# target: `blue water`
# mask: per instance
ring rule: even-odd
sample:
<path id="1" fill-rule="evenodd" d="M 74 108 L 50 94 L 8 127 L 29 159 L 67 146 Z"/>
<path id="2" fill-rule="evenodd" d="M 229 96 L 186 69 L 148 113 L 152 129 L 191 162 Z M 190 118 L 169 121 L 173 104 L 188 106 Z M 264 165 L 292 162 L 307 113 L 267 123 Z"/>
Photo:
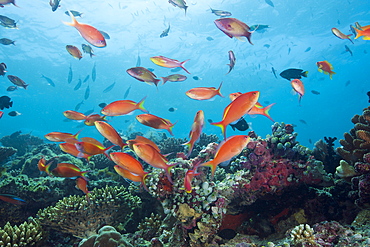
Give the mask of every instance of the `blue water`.
<path id="1" fill-rule="evenodd" d="M 309 138 L 314 142 L 325 136 L 340 137 L 354 125 L 349 120 L 369 104 L 366 92 L 370 90 L 367 74 L 370 65 L 368 41 L 360 39 L 354 40 L 354 44 L 336 37 L 330 32 L 333 26 L 350 35 L 349 26 L 357 21 L 362 25 L 370 25 L 369 15 L 370 9 L 367 1 L 343 0 L 298 2 L 294 0 L 274 1 L 274 8 L 262 0 L 189 1 L 187 13 L 165 1 L 128 1 L 62 0 L 60 9 L 53 13 L 47 1 L 32 1 L 20 0 L 16 2 L 19 7 L 9 6 L 0 9 L 0 13 L 18 21 L 19 30 L 0 27 L 2 37 L 16 40 L 16 46 L 0 46 L 0 59 L 8 65 L 7 75 L 16 75 L 29 84 L 27 91 L 21 88 L 13 92 L 5 91 L 11 84 L 6 77 L 0 78 L 1 95 L 8 95 L 14 102 L 14 106 L 6 111 L 0 122 L 0 136 L 8 135 L 19 130 L 41 137 L 49 132 L 58 131 L 75 133 L 82 127 L 80 122 L 64 122 L 63 110 L 72 110 L 82 101 L 88 84 L 91 90 L 90 96 L 78 111 L 85 112 L 93 109 L 97 114 L 100 110 L 99 103 L 120 100 L 129 86 L 132 86 L 128 98 L 137 102 L 146 95 L 145 107 L 152 113 L 176 123 L 173 132 L 177 138 L 187 137 L 196 112 L 204 109 L 206 119 L 220 122 L 224 108 L 229 104 L 228 93 L 260 90 L 260 104 L 277 103 L 269 112 L 275 121 L 296 124 L 295 130 L 299 133 L 298 141 L 310 147 Z M 185 66 L 191 73 L 179 72 L 189 77 L 185 82 L 169 82 L 163 86 L 156 87 L 136 80 L 126 73 L 126 69 L 135 67 L 139 56 L 143 67 L 152 68 L 158 77 L 173 74 L 170 69 L 156 66 L 148 58 L 159 55 L 179 60 L 191 59 Z M 74 45 L 79 47 L 86 42 L 73 27 L 64 25 L 62 21 L 70 22 L 70 17 L 64 14 L 67 8 L 83 12 L 83 17 L 77 20 L 109 33 L 110 37 L 105 48 L 93 48 L 96 56 L 92 58 L 85 54 L 81 60 L 76 60 L 66 52 L 65 45 Z M 251 37 L 254 45 L 227 37 L 212 23 L 217 17 L 208 8 L 230 11 L 234 17 L 249 25 L 262 24 L 271 26 L 264 33 L 254 32 Z M 290 83 L 281 77 L 275 78 L 270 68 L 275 67 L 278 73 L 289 68 L 300 68 L 309 71 L 308 78 L 302 78 L 306 90 L 300 105 L 297 95 L 293 95 Z M 195 86 L 218 87 L 224 81 L 221 91 L 225 98 L 216 96 L 213 101 L 196 101 L 186 97 L 185 92 Z M 109 123 L 119 130 L 149 132 L 154 130 L 137 122 L 135 117 L 141 111 L 135 111 L 133 115 L 110 118 Z M 246 118 L 256 133 L 262 137 L 271 132 L 272 122 L 264 116 Z M 335 74 L 331 81 L 328 76 L 317 71 L 316 61 L 328 60 L 334 67 Z M 90 74 L 95 63 L 98 77 L 94 83 L 90 78 L 78 91 L 73 90 L 79 78 L 83 79 Z M 228 50 L 233 50 L 237 59 L 234 70 L 228 75 Z M 102 138 L 94 127 L 84 126 L 81 135 Z M 222 137 L 220 128 L 210 125 L 207 120 L 204 130 L 206 134 L 216 134 Z M 45 75 L 53 80 L 57 87 L 50 86 L 40 75 Z M 68 85 L 67 80 L 70 65 L 73 70 L 73 81 Z M 101 92 L 115 81 L 116 85 L 112 91 L 105 93 Z M 167 37 L 158 37 L 171 24 L 171 29 Z M 13 110 L 20 112 L 21 116 L 11 117 L 6 114 Z M 227 135 L 239 134 L 228 127 Z M 353 56 L 344 50 L 346 44 L 353 52 Z M 311 94 L 311 90 L 320 91 L 320 95 Z M 203 80 L 193 80 L 191 76 L 198 76 Z M 175 112 L 167 111 L 171 107 L 177 108 Z"/>

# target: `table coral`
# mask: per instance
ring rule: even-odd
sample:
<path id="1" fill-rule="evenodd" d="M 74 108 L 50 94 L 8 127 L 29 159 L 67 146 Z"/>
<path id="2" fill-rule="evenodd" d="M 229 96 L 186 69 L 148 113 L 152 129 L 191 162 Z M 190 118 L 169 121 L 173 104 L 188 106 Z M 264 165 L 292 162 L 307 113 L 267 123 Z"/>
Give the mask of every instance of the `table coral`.
<path id="1" fill-rule="evenodd" d="M 2 228 L 0 228 L 0 246 L 9 247 L 13 247 L 42 246 L 41 244 L 44 237 L 44 233 L 38 221 L 32 218 L 27 222 L 22 223 L 18 226 L 12 226 L 9 222 Z"/>
<path id="2" fill-rule="evenodd" d="M 115 228 L 111 226 L 105 226 L 100 229 L 99 230 L 97 234 L 93 235 L 88 238 L 81 241 L 78 246 L 81 247 L 92 247 L 96 246 L 107 247 L 134 247 L 129 243 L 127 242 L 122 235 L 118 232 L 117 232 Z"/>
<path id="3" fill-rule="evenodd" d="M 62 232 L 69 233 L 78 238 L 85 238 L 95 233 L 98 228 L 105 224 L 114 225 L 119 224 L 124 227 L 130 219 L 134 211 L 139 208 L 141 204 L 141 200 L 139 197 L 131 195 L 123 186 L 119 187 L 107 187 L 100 189 L 94 189 L 90 195 L 90 203 L 86 201 L 86 196 L 72 196 L 66 197 L 57 202 L 55 206 L 51 206 L 38 212 L 38 216 L 42 225 Z"/>

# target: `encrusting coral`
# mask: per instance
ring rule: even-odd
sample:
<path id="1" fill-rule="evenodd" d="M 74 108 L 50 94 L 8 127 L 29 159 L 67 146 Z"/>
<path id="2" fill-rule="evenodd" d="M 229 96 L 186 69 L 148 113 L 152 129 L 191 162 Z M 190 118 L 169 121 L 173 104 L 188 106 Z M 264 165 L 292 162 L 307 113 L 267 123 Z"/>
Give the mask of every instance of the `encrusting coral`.
<path id="1" fill-rule="evenodd" d="M 81 247 L 93 247 L 97 246 L 106 247 L 134 247 L 129 243 L 127 242 L 119 232 L 117 232 L 115 228 L 111 226 L 105 226 L 100 229 L 99 228 L 98 234 L 93 235 L 88 238 L 81 241 L 78 246 Z"/>
<path id="2" fill-rule="evenodd" d="M 124 227 L 129 222 L 134 211 L 141 206 L 141 200 L 139 197 L 131 195 L 124 186 L 119 187 L 107 187 L 100 189 L 94 189 L 90 195 L 90 202 L 87 201 L 85 196 L 72 196 L 66 197 L 57 202 L 55 206 L 51 206 L 39 211 L 37 215 L 42 225 L 65 233 L 69 233 L 78 238 L 86 238 L 96 233 L 97 229 L 103 225 L 120 225 L 120 227 Z"/>
<path id="3" fill-rule="evenodd" d="M 12 226 L 9 222 L 2 228 L 0 228 L 0 246 L 7 247 L 13 247 L 42 246 L 41 243 L 44 237 L 44 233 L 41 226 L 37 220 L 30 218 L 30 220 L 21 224 L 18 226 Z"/>

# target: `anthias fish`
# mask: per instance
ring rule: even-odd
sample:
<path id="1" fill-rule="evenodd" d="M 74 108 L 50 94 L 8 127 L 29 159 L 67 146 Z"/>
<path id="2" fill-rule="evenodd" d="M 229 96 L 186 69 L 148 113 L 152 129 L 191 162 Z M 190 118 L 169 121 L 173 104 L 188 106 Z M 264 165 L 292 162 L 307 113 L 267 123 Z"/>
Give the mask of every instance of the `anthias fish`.
<path id="1" fill-rule="evenodd" d="M 161 77 L 163 82 L 162 86 L 163 85 L 168 81 L 173 82 L 179 82 L 184 81 L 188 78 L 186 76 L 179 74 L 172 74 L 174 75 L 170 75 L 166 77 Z"/>
<path id="2" fill-rule="evenodd" d="M 144 112 L 149 112 L 144 108 L 144 104 L 146 97 L 143 98 L 143 99 L 138 102 L 135 102 L 131 100 L 121 100 L 115 101 L 105 106 L 101 111 L 101 113 L 107 116 L 118 116 L 125 115 L 129 114 L 135 110 L 140 110 Z"/>
<path id="3" fill-rule="evenodd" d="M 186 61 L 181 62 L 177 60 L 169 58 L 162 56 L 155 56 L 150 58 L 150 60 L 155 64 L 162 67 L 170 68 L 174 68 L 178 67 L 184 69 L 189 75 L 190 73 L 184 66 L 185 63 L 191 59 L 184 60 Z"/>
<path id="4" fill-rule="evenodd" d="M 136 118 L 141 124 L 157 129 L 164 129 L 166 130 L 173 136 L 172 130 L 175 124 L 171 123 L 169 120 L 161 118 L 157 116 L 150 114 L 139 114 L 141 115 L 137 115 Z"/>
<path id="5" fill-rule="evenodd" d="M 196 113 L 193 123 L 191 127 L 191 130 L 189 134 L 189 141 L 181 145 L 184 145 L 188 147 L 188 151 L 187 156 L 188 158 L 190 156 L 195 143 L 200 137 L 204 124 L 204 112 L 201 110 Z"/>
<path id="6" fill-rule="evenodd" d="M 252 32 L 250 32 L 250 27 L 246 24 L 235 18 L 222 18 L 214 21 L 215 25 L 223 32 L 228 36 L 231 38 L 234 37 L 240 40 L 244 41 L 241 37 L 246 37 L 249 43 L 253 45 L 251 41 L 251 36 Z"/>
<path id="7" fill-rule="evenodd" d="M 219 87 L 217 89 L 214 87 L 201 87 L 193 88 L 189 90 L 185 93 L 189 98 L 197 100 L 208 100 L 218 95 L 222 97 L 224 97 L 220 92 L 222 85 L 223 82 L 221 82 Z"/>
<path id="8" fill-rule="evenodd" d="M 119 146 L 121 149 L 128 144 L 124 143 L 121 137 L 115 129 L 109 124 L 105 122 L 101 121 L 95 121 L 95 126 L 96 128 L 99 132 L 102 135 L 107 139 L 114 144 Z"/>
<path id="9" fill-rule="evenodd" d="M 80 50 L 75 46 L 71 45 L 66 45 L 66 49 L 70 55 L 79 60 L 82 58 L 82 54 Z"/>
<path id="10" fill-rule="evenodd" d="M 332 79 L 332 75 L 336 73 L 331 70 L 333 70 L 333 66 L 329 62 L 325 60 L 326 61 L 320 61 L 316 63 L 317 67 L 318 67 L 318 71 L 323 73 L 325 74 L 329 74 L 330 79 Z"/>
<path id="11" fill-rule="evenodd" d="M 301 99 L 303 96 L 305 92 L 304 86 L 302 81 L 298 79 L 295 79 L 291 81 L 291 84 L 294 91 L 298 93 L 299 97 L 299 101 L 300 103 Z"/>

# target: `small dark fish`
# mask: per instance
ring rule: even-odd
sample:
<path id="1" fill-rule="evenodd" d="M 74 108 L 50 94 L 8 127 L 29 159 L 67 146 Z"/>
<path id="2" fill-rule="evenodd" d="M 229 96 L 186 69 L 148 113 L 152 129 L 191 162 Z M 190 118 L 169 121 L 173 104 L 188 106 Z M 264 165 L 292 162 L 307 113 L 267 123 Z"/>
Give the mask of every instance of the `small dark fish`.
<path id="1" fill-rule="evenodd" d="M 308 140 L 310 144 L 312 144 L 312 140 L 310 139 Z"/>
<path id="2" fill-rule="evenodd" d="M 169 28 L 167 28 L 161 33 L 160 38 L 162 38 L 168 36 L 168 34 L 170 30 L 170 23 L 168 27 Z M 135 66 L 138 67 L 140 66 Z"/>
<path id="3" fill-rule="evenodd" d="M 103 93 L 106 93 L 112 90 L 115 85 L 116 82 L 113 83 L 105 89 L 104 88 Z"/>
<path id="4" fill-rule="evenodd" d="M 4 200 L 3 201 L 17 205 L 25 205 L 27 202 L 24 200 L 14 195 L 6 194 L 0 194 L 0 200 Z"/>
<path id="5" fill-rule="evenodd" d="M 53 12 L 57 10 L 58 8 L 59 6 L 60 8 L 60 1 L 62 0 L 50 0 L 50 1 L 49 3 L 51 7 Z"/>
<path id="6" fill-rule="evenodd" d="M 305 120 L 301 119 L 299 121 L 304 124 L 308 124 L 307 123 Z"/>
<path id="7" fill-rule="evenodd" d="M 269 105 L 271 103 L 268 101 L 264 101 L 264 104 Z"/>
<path id="8" fill-rule="evenodd" d="M 89 85 L 88 85 L 85 91 L 84 98 L 86 100 L 89 98 L 90 94 L 90 89 Z"/>
<path id="9" fill-rule="evenodd" d="M 125 93 L 123 98 L 126 99 L 128 96 L 131 88 L 131 84 L 127 89 Z"/>
<path id="10" fill-rule="evenodd" d="M 82 17 L 82 15 L 83 13 L 77 11 L 71 10 L 67 11 L 65 11 L 65 14 L 69 16 L 70 15 L 69 12 L 70 11 L 74 17 Z"/>
<path id="11" fill-rule="evenodd" d="M 108 105 L 105 103 L 100 103 L 98 106 L 102 108 L 103 108 Z"/>
<path id="12" fill-rule="evenodd" d="M 197 76 L 194 76 L 192 77 L 193 79 L 199 81 L 197 80 L 201 80 L 201 78 Z"/>
<path id="13" fill-rule="evenodd" d="M 91 59 L 93 55 L 94 56 L 95 56 L 94 52 L 91 46 L 87 44 L 82 44 L 82 48 L 83 52 L 89 54 L 90 56 Z"/>
<path id="14" fill-rule="evenodd" d="M 206 120 L 210 123 L 213 123 L 213 120 L 211 119 Z"/>
<path id="15" fill-rule="evenodd" d="M 340 20 L 337 20 L 338 25 L 340 25 Z"/>
<path id="16" fill-rule="evenodd" d="M 0 40 L 0 44 L 6 45 L 10 45 L 11 44 L 15 45 L 15 41 L 5 38 L 1 38 Z"/>
<path id="17" fill-rule="evenodd" d="M 209 36 L 210 37 L 205 38 L 209 41 L 213 41 L 214 39 L 213 38 Z"/>
<path id="18" fill-rule="evenodd" d="M 288 49 L 288 56 L 290 54 L 291 50 L 290 46 Z"/>
<path id="19" fill-rule="evenodd" d="M 221 10 L 217 10 L 210 8 L 210 9 L 214 15 L 215 14 L 217 16 L 225 17 L 233 15 L 231 13 L 231 12 Z"/>
<path id="20" fill-rule="evenodd" d="M 79 80 L 75 87 L 74 86 L 74 91 L 78 90 L 81 86 L 82 85 L 82 81 L 80 78 Z"/>
<path id="21" fill-rule="evenodd" d="M 73 73 L 71 65 L 69 68 L 68 80 L 68 84 L 70 84 L 71 83 L 73 78 Z"/>
<path id="22" fill-rule="evenodd" d="M 42 78 L 44 78 L 48 83 L 50 85 L 54 87 L 55 87 L 55 83 L 49 78 L 43 75 L 42 74 Z"/>
<path id="23" fill-rule="evenodd" d="M 84 104 L 84 100 L 81 101 L 81 102 L 76 105 L 74 110 L 77 111 L 79 110 L 82 104 Z"/>
<path id="24" fill-rule="evenodd" d="M 270 0 L 265 0 L 266 3 L 272 7 L 274 7 L 274 5 L 272 1 Z"/>
<path id="25" fill-rule="evenodd" d="M 233 124 L 229 124 L 235 132 L 235 128 L 236 129 L 240 131 L 245 131 L 249 129 L 249 126 L 245 119 L 243 117 L 239 119 L 237 123 Z"/>
<path id="26" fill-rule="evenodd" d="M 92 81 L 95 82 L 96 78 L 96 65 L 94 62 L 94 65 L 92 69 L 92 75 L 91 73 L 92 79 Z"/>
<path id="27" fill-rule="evenodd" d="M 353 55 L 353 53 L 350 48 L 346 45 L 345 46 L 345 52 L 349 52 L 352 57 Z"/>
<path id="28" fill-rule="evenodd" d="M 5 63 L 0 63 L 0 75 L 4 76 L 7 71 L 6 72 L 7 67 Z"/>
<path id="29" fill-rule="evenodd" d="M 353 34 L 355 37 L 357 34 L 357 33 L 354 28 L 353 25 L 350 25 L 350 30 Z"/>
<path id="30" fill-rule="evenodd" d="M 7 89 L 7 91 L 10 91 L 8 92 L 12 91 L 17 90 L 17 87 L 15 86 L 9 86 Z"/>
<path id="31" fill-rule="evenodd" d="M 16 111 L 12 111 L 7 114 L 10 116 L 15 117 L 20 115 L 22 114 Z"/>
<path id="32" fill-rule="evenodd" d="M 311 50 L 311 47 L 309 47 L 303 52 L 307 52 Z"/>
<path id="33" fill-rule="evenodd" d="M 136 65 L 136 67 L 140 67 L 141 65 L 141 59 L 139 55 L 138 54 Z"/>
<path id="34" fill-rule="evenodd" d="M 275 71 L 274 67 L 272 67 L 272 71 L 276 79 L 277 79 L 276 70 Z"/>
<path id="35" fill-rule="evenodd" d="M 181 68 L 179 67 L 177 67 L 170 70 L 172 72 L 177 72 L 181 70 Z"/>
<path id="36" fill-rule="evenodd" d="M 364 54 L 367 54 L 367 50 L 364 50 Z"/>
<path id="37" fill-rule="evenodd" d="M 90 76 L 91 75 L 87 75 L 83 81 L 83 83 L 87 82 L 89 80 Z"/>
<path id="38" fill-rule="evenodd" d="M 229 74 L 234 67 L 236 62 L 236 59 L 234 54 L 232 50 L 231 49 L 228 53 L 229 55 L 229 59 L 230 63 L 226 65 L 230 66 L 229 67 L 229 71 L 226 73 Z"/>
<path id="39" fill-rule="evenodd" d="M 9 108 L 13 106 L 13 102 L 12 102 L 10 97 L 6 96 L 1 96 L 0 99 L 0 110 L 3 110 L 5 108 Z"/>
<path id="40" fill-rule="evenodd" d="M 0 25 L 1 25 L 7 28 L 16 28 L 17 30 L 18 26 L 17 28 L 15 20 L 12 19 L 6 16 L 0 15 Z"/>
<path id="41" fill-rule="evenodd" d="M 269 48 L 271 46 L 269 44 L 265 44 L 264 47 Z"/>
<path id="42" fill-rule="evenodd" d="M 171 107 L 167 110 L 170 112 L 173 112 L 178 109 L 176 108 Z"/>
<path id="43" fill-rule="evenodd" d="M 303 75 L 303 77 L 307 77 L 308 71 L 304 71 L 301 69 L 295 69 L 291 68 L 293 69 L 288 69 L 281 72 L 280 75 L 282 77 L 290 81 L 293 79 L 301 79 Z"/>
<path id="44" fill-rule="evenodd" d="M 250 30 L 248 31 L 253 32 L 255 31 L 259 33 L 263 33 L 267 31 L 267 28 L 269 28 L 269 25 L 257 24 L 258 25 L 254 25 L 250 26 Z"/>
<path id="45" fill-rule="evenodd" d="M 311 90 L 312 93 L 316 95 L 319 95 L 321 93 L 315 90 Z"/>
<path id="46" fill-rule="evenodd" d="M 349 84 L 351 83 L 349 79 L 345 84 L 345 86 L 351 85 Z"/>
<path id="47" fill-rule="evenodd" d="M 323 77 L 321 77 L 317 80 L 322 81 L 326 79 Z"/>
<path id="48" fill-rule="evenodd" d="M 100 34 L 101 33 L 105 39 L 110 39 L 110 38 L 109 34 L 103 31 L 99 30 Z"/>
<path id="49" fill-rule="evenodd" d="M 22 87 L 25 89 L 27 89 L 27 88 L 29 84 L 26 84 L 23 80 L 16 76 L 10 75 L 7 76 L 7 77 L 11 82 L 17 86 Z"/>

